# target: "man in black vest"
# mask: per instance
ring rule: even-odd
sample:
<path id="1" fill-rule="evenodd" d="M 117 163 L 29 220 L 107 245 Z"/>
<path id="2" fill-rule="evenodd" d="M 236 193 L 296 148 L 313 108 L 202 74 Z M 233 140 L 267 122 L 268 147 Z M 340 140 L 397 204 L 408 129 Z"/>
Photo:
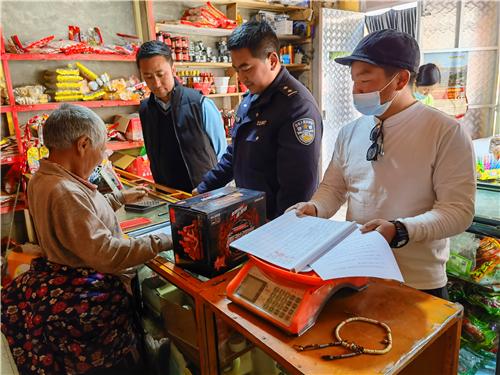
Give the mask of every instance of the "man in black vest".
<path id="1" fill-rule="evenodd" d="M 234 178 L 236 186 L 266 192 L 267 218 L 272 219 L 282 214 L 289 206 L 301 201 L 305 197 L 311 197 L 318 185 L 319 179 L 319 162 L 322 134 L 322 120 L 316 102 L 308 89 L 280 65 L 279 54 L 280 45 L 277 37 L 268 23 L 251 21 L 239 26 L 228 38 L 228 47 L 231 52 L 233 66 L 239 74 L 239 78 L 249 89 L 238 109 L 235 125 L 232 136 L 232 142 L 216 167 L 206 174 L 194 193 L 203 193 L 223 186 Z"/>
<path id="2" fill-rule="evenodd" d="M 184 87 L 175 79 L 175 71 L 170 48 L 162 42 L 156 41 L 150 41 L 143 44 L 137 54 L 136 61 L 142 76 L 152 93 L 149 98 L 142 102 L 139 111 L 147 154 L 150 161 L 152 174 L 156 183 L 189 192 L 200 183 L 203 175 L 217 164 L 217 160 L 223 155 L 227 146 L 221 115 L 213 101 L 201 95 L 198 91 Z"/>

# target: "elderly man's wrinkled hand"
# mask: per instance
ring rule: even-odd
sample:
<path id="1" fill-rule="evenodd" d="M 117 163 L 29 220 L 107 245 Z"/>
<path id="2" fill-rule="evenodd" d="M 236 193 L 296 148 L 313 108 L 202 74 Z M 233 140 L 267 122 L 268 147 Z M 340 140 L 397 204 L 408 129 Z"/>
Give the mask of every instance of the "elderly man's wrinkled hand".
<path id="1" fill-rule="evenodd" d="M 311 202 L 300 202 L 288 208 L 285 212 L 288 212 L 295 209 L 297 217 L 298 216 L 317 216 L 317 209 L 315 205 Z"/>
<path id="2" fill-rule="evenodd" d="M 145 198 L 150 191 L 149 189 L 143 186 L 136 186 L 136 187 L 122 191 L 123 195 L 125 204 L 128 204 L 137 202 Z"/>

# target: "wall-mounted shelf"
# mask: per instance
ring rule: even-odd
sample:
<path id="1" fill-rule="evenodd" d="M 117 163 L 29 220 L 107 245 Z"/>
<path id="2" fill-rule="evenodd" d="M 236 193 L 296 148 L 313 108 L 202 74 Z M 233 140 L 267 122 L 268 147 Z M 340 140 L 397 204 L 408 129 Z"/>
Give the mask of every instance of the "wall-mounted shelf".
<path id="1" fill-rule="evenodd" d="M 19 61 L 59 60 L 62 61 L 74 60 L 97 61 L 123 61 L 127 62 L 131 61 L 135 61 L 135 55 L 128 55 L 106 54 L 68 54 L 68 55 L 60 53 L 61 54 L 20 54 L 6 53 L 1 56 L 2 60 Z"/>
<path id="2" fill-rule="evenodd" d="M 312 43 L 312 38 L 306 38 L 302 36 L 296 35 L 279 35 L 278 38 L 279 38 L 281 42 L 285 42 L 291 43 L 296 45 L 301 44 L 305 44 Z"/>
<path id="3" fill-rule="evenodd" d="M 232 67 L 232 63 L 225 63 L 205 62 L 174 62 L 175 66 L 178 67 L 189 67 L 210 68 L 228 68 Z"/>
<path id="4" fill-rule="evenodd" d="M 305 71 L 310 70 L 310 65 L 306 64 L 282 64 L 290 71 Z"/>
<path id="5" fill-rule="evenodd" d="M 12 83 L 11 70 L 9 65 L 14 61 L 38 61 L 42 62 L 49 61 L 93 61 L 134 62 L 136 58 L 135 54 L 131 55 L 113 54 L 101 54 L 91 53 L 87 54 L 41 53 L 7 53 L 5 50 L 5 43 L 0 29 L 0 59 L 5 78 L 10 105 L 1 106 L 0 112 L 8 114 L 9 130 L 10 134 L 16 136 L 17 146 L 19 155 L 23 155 L 24 151 L 21 136 L 21 127 L 19 123 L 19 113 L 25 112 L 42 111 L 49 111 L 57 108 L 64 102 L 51 102 L 42 104 L 24 105 L 19 105 L 15 103 L 14 89 Z M 67 102 L 73 104 L 93 108 L 114 107 L 137 106 L 141 103 L 137 100 L 126 101 L 108 100 L 100 100 L 98 101 L 81 101 Z M 16 157 L 2 157 L 0 161 L 2 165 L 8 165 L 14 163 L 22 157 L 18 156 Z"/>
<path id="6" fill-rule="evenodd" d="M 145 142 L 141 141 L 110 141 L 106 143 L 106 148 L 107 150 L 116 151 L 124 150 L 143 147 Z"/>
<path id="7" fill-rule="evenodd" d="M 277 35 L 278 39 L 281 41 L 297 42 L 300 41 L 304 40 L 304 37 L 300 36 L 301 35 L 287 34 L 280 34 L 282 35 Z"/>
<path id="8" fill-rule="evenodd" d="M 206 27 L 197 27 L 181 24 L 174 24 L 156 23 L 156 32 L 161 31 L 179 34 L 190 35 L 200 35 L 218 37 L 222 37 L 230 35 L 233 30 L 231 29 L 210 28 Z"/>
<path id="9" fill-rule="evenodd" d="M 226 97 L 236 97 L 241 96 L 245 93 L 226 93 L 224 94 L 210 94 L 205 96 L 211 98 Z"/>
<path id="10" fill-rule="evenodd" d="M 265 10 L 282 12 L 304 10 L 308 8 L 306 7 L 296 6 L 271 3 L 263 1 L 254 1 L 250 0 L 246 1 L 232 0 L 214 0 L 210 2 L 214 5 L 226 6 L 231 5 L 237 5 L 237 7 L 242 9 Z M 182 0 L 181 3 L 191 6 L 198 6 L 203 5 L 207 2 L 200 0 Z"/>
<path id="11" fill-rule="evenodd" d="M 246 9 L 265 10 L 282 12 L 289 11 L 296 11 L 308 9 L 307 7 L 295 6 L 290 5 L 276 4 L 267 2 L 259 1 L 233 1 L 232 3 L 237 5 L 239 8 Z"/>
<path id="12" fill-rule="evenodd" d="M 233 29 L 226 29 L 203 27 L 197 27 L 181 24 L 174 24 L 156 23 L 156 31 L 160 31 L 178 34 L 187 35 L 198 35 L 218 37 L 227 37 L 232 33 Z M 285 41 L 300 41 L 304 40 L 304 37 L 297 35 L 289 34 L 291 35 L 277 35 L 280 40 Z"/>
<path id="13" fill-rule="evenodd" d="M 51 102 L 43 104 L 23 105 L 19 105 L 11 106 L 11 111 L 16 112 L 26 112 L 35 111 L 52 110 L 58 108 L 61 104 L 66 103 L 83 106 L 91 108 L 113 107 L 132 106 L 140 105 L 140 101 L 136 100 L 127 101 L 105 100 L 99 101 L 83 101 L 61 102 Z"/>

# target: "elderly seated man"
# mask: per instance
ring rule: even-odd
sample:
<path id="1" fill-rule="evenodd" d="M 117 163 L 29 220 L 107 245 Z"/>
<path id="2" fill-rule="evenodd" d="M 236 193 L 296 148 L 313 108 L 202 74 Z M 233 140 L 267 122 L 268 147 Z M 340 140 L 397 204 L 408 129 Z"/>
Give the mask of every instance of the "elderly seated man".
<path id="1" fill-rule="evenodd" d="M 139 331 L 134 322 L 131 301 L 124 282 L 126 270 L 152 259 L 158 252 L 171 248 L 171 238 L 166 235 L 152 235 L 136 239 L 124 238 L 114 212 L 125 203 L 133 202 L 143 197 L 148 192 L 143 187 L 103 196 L 88 180 L 91 173 L 104 158 L 106 135 L 106 128 L 102 120 L 92 111 L 84 107 L 63 104 L 50 115 L 43 129 L 44 141 L 50 152 L 48 160 L 41 160 L 40 168 L 28 185 L 29 206 L 43 255 L 33 261 L 29 270 L 15 279 L 2 292 L 2 330 L 6 337 L 21 374 L 78 374 L 106 370 L 110 373 L 127 373 L 119 369 L 130 369 L 138 359 Z"/>

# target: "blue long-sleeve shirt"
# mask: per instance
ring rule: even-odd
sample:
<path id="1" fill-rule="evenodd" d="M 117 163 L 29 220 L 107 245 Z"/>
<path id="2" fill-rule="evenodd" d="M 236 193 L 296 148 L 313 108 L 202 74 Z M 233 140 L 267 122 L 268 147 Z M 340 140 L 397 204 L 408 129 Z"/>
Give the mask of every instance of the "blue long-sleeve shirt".
<path id="1" fill-rule="evenodd" d="M 208 98 L 205 98 L 202 104 L 203 118 L 203 127 L 210 139 L 214 148 L 218 160 L 220 160 L 222 156 L 225 152 L 227 148 L 227 143 L 226 136 L 221 115 L 218 108 L 212 100 Z"/>

